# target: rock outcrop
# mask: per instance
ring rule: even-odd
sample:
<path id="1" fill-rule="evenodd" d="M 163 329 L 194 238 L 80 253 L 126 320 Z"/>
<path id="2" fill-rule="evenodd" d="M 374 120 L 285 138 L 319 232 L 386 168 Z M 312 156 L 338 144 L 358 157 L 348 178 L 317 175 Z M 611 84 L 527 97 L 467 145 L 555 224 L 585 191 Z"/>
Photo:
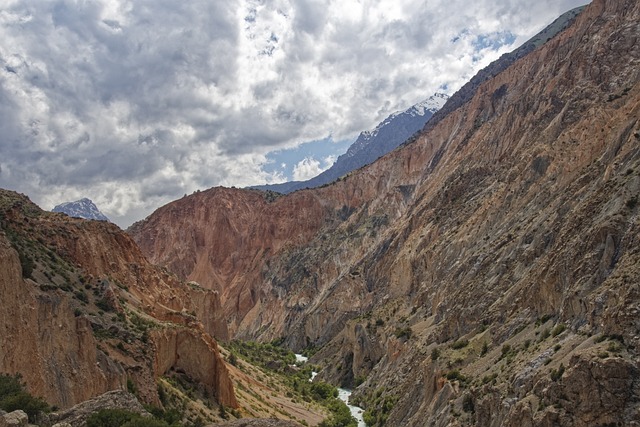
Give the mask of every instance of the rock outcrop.
<path id="1" fill-rule="evenodd" d="M 9 413 L 4 414 L 0 414 L 0 427 L 26 427 L 28 424 L 28 416 L 24 411 L 20 410 L 16 410 Z"/>
<path id="2" fill-rule="evenodd" d="M 151 339 L 156 347 L 154 365 L 155 376 L 162 376 L 168 373 L 171 369 L 183 372 L 203 386 L 208 394 L 215 397 L 217 401 L 227 406 L 234 408 L 238 406 L 235 396 L 233 387 L 223 360 L 219 355 L 216 342 L 207 334 L 197 330 L 182 328 L 178 329 L 152 330 Z"/>
<path id="3" fill-rule="evenodd" d="M 557 425 L 632 424 L 639 418 L 638 365 L 640 295 L 638 197 L 640 186 L 640 5 L 635 1 L 594 0 L 565 31 L 477 84 L 464 100 L 414 141 L 328 187 L 298 192 L 272 200 L 260 192 L 218 188 L 198 193 L 161 208 L 129 231 L 147 256 L 182 276 L 219 291 L 232 336 L 266 340 L 282 337 L 291 348 L 323 347 L 312 360 L 326 366 L 320 376 L 349 386 L 364 381 L 353 396 L 377 419 L 391 425 Z"/>
<path id="4" fill-rule="evenodd" d="M 113 224 L 69 218 L 65 215 L 42 211 L 25 197 L 9 191 L 0 190 L 0 292 L 2 296 L 0 308 L 0 373 L 21 374 L 30 392 L 61 408 L 67 408 L 111 390 L 134 388 L 145 403 L 160 405 L 156 380 L 171 368 L 187 368 L 193 380 L 202 383 L 220 404 L 237 407 L 234 391 L 223 360 L 211 335 L 226 335 L 226 325 L 219 310 L 220 302 L 215 292 L 206 290 L 194 283 L 184 283 L 165 270 L 149 264 L 130 237 Z M 196 363 L 186 355 L 207 361 Z"/>
<path id="5" fill-rule="evenodd" d="M 66 424 L 75 427 L 85 426 L 88 419 L 91 415 L 101 410 L 110 409 L 119 409 L 149 417 L 152 416 L 144 408 L 135 395 L 123 390 L 113 390 L 75 405 L 67 410 L 51 414 L 49 417 L 49 423 L 62 424 Z"/>

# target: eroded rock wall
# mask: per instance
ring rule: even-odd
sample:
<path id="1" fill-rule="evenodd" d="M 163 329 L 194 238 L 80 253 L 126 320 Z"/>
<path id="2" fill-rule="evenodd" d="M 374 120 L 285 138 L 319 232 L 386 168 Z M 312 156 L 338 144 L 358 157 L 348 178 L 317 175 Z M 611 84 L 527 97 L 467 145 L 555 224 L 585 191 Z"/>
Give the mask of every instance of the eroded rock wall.
<path id="1" fill-rule="evenodd" d="M 9 191 L 0 190 L 0 290 L 3 296 L 0 305 L 0 372 L 22 375 L 30 392 L 61 408 L 66 408 L 108 391 L 133 387 L 141 401 L 160 406 L 156 380 L 170 369 L 186 369 L 193 381 L 202 383 L 223 405 L 237 407 L 233 387 L 213 335 L 226 337 L 227 331 L 217 294 L 194 283 L 184 283 L 164 269 L 149 264 L 131 238 L 112 224 L 69 218 L 64 215 L 44 212 L 25 197 Z M 157 352 L 166 352 L 161 339 L 156 347 L 152 337 L 172 336 L 171 358 L 162 359 Z M 158 360 L 164 360 L 162 370 L 155 369 Z"/>

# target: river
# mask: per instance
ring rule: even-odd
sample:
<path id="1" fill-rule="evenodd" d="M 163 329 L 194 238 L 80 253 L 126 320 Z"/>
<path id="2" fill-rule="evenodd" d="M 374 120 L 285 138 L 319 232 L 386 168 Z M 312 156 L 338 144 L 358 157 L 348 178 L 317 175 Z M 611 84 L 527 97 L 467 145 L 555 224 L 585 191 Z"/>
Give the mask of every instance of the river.
<path id="1" fill-rule="evenodd" d="M 363 409 L 359 407 L 348 404 L 352 391 L 341 388 L 338 388 L 338 398 L 346 404 L 350 411 L 352 415 L 358 422 L 358 427 L 367 427 L 367 426 L 363 419 Z M 299 354 L 295 354 L 297 362 L 307 363 L 308 358 Z M 312 376 L 309 381 L 313 381 L 313 380 L 317 374 L 316 372 L 312 372 Z"/>

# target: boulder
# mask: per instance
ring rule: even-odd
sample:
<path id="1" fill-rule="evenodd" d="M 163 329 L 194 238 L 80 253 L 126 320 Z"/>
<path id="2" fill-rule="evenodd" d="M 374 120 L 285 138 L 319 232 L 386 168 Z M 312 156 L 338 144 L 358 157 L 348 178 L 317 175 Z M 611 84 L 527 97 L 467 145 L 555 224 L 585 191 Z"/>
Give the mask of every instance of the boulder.
<path id="1" fill-rule="evenodd" d="M 4 414 L 0 417 L 0 427 L 19 427 L 28 425 L 28 416 L 23 410 L 17 410 L 12 412 Z"/>

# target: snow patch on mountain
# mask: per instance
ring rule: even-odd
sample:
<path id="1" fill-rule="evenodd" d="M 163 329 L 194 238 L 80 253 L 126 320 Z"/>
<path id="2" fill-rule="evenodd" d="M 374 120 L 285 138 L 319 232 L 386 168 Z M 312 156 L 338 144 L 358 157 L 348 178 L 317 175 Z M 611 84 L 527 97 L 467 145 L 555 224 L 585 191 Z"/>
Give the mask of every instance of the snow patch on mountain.
<path id="1" fill-rule="evenodd" d="M 84 219 L 104 221 L 110 221 L 97 207 L 89 198 L 83 198 L 76 201 L 63 203 L 56 206 L 52 209 L 52 212 L 56 212 L 63 213 L 71 217 L 84 218 Z"/>
<path id="2" fill-rule="evenodd" d="M 318 175 L 310 179 L 302 180 L 312 174 L 298 174 L 295 181 L 284 183 L 251 187 L 263 190 L 270 190 L 282 193 L 287 193 L 305 188 L 312 188 L 327 184 L 350 172 L 373 162 L 382 156 L 395 149 L 422 129 L 431 117 L 437 111 L 447 102 L 448 98 L 446 94 L 439 93 L 403 111 L 396 112 L 390 115 L 373 130 L 361 132 L 356 141 L 350 146 L 345 154 L 339 156 L 335 162 L 329 168 L 324 170 Z M 310 166 L 312 161 L 307 159 L 306 163 L 302 162 L 297 166 Z M 319 161 L 317 166 L 315 173 L 320 171 Z"/>
<path id="3" fill-rule="evenodd" d="M 449 98 L 447 94 L 437 93 L 427 99 L 414 105 L 405 111 L 398 111 L 393 113 L 380 123 L 372 131 L 363 131 L 355 142 L 350 146 L 345 155 L 348 157 L 354 156 L 364 148 L 369 145 L 369 141 L 377 137 L 381 131 L 388 129 L 400 120 L 404 126 L 414 118 L 418 117 L 431 116 L 443 106 Z"/>

